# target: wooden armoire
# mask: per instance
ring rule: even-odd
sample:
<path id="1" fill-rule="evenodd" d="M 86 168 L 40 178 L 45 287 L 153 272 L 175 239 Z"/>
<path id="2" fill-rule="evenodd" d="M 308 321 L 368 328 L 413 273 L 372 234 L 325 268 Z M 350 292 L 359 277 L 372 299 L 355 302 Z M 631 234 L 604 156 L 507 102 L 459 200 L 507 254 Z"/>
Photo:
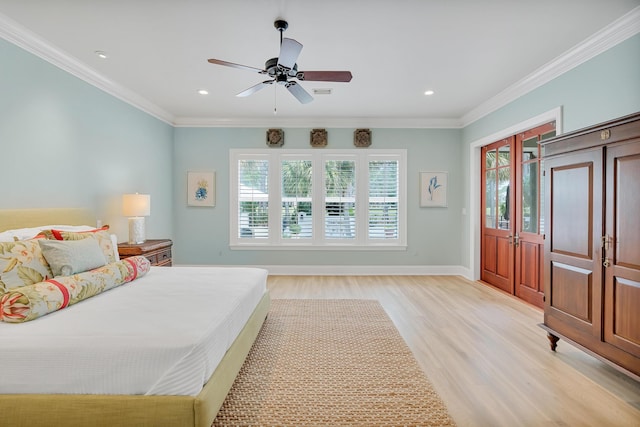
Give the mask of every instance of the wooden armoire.
<path id="1" fill-rule="evenodd" d="M 561 337 L 640 381 L 640 112 L 625 117 L 569 133 L 540 142 L 544 149 L 545 213 L 546 231 L 544 261 L 545 299 L 543 328 L 547 330 L 552 350 L 556 350 L 557 340 Z"/>

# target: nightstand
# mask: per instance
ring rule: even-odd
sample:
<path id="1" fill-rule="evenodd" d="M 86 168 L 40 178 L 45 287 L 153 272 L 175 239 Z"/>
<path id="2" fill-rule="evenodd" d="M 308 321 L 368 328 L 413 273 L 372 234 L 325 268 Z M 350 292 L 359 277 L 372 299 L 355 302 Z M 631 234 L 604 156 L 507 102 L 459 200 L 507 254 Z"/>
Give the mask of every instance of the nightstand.
<path id="1" fill-rule="evenodd" d="M 146 257 L 153 266 L 172 266 L 172 255 L 171 251 L 172 243 L 170 239 L 150 239 L 140 244 L 118 243 L 118 249 L 119 255 L 121 259 L 138 255 L 142 255 Z"/>

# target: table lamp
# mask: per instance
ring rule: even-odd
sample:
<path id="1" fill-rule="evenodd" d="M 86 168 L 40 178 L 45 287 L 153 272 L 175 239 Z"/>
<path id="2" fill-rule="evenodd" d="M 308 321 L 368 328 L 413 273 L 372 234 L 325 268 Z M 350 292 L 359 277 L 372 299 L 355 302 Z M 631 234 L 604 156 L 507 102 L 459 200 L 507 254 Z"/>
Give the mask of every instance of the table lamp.
<path id="1" fill-rule="evenodd" d="M 129 244 L 139 244 L 145 242 L 145 216 L 150 216 L 150 195 L 134 193 L 136 194 L 123 194 L 123 215 L 129 218 Z"/>

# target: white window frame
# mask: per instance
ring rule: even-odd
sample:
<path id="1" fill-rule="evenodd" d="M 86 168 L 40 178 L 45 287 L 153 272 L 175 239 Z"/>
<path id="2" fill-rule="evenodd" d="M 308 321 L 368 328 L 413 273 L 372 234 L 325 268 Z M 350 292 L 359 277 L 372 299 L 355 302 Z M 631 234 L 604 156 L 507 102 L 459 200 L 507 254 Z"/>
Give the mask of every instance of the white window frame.
<path id="1" fill-rule="evenodd" d="M 317 149 L 230 149 L 230 249 L 235 250 L 407 250 L 407 149 L 347 149 L 339 150 Z M 335 160 L 356 160 L 356 236 L 352 239 L 324 239 L 324 182 L 325 178 L 324 161 Z M 282 238 L 281 160 L 299 160 L 311 160 L 313 170 L 312 199 L 313 237 L 301 239 Z M 241 159 L 260 160 L 268 159 L 269 165 L 269 229 L 267 238 L 239 237 L 239 177 L 238 164 Z M 377 160 L 396 160 L 398 164 L 398 234 L 396 239 L 369 238 L 368 203 L 369 182 L 368 184 L 369 162 Z"/>

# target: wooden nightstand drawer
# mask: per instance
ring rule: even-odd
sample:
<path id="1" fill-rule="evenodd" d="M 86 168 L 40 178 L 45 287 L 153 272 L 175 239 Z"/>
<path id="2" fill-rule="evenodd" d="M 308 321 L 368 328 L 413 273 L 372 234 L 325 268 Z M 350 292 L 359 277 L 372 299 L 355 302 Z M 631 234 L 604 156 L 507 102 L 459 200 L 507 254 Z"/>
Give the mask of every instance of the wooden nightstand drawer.
<path id="1" fill-rule="evenodd" d="M 156 254 L 150 253 L 144 254 L 144 256 L 150 261 L 151 265 L 157 265 L 158 263 Z"/>
<path id="2" fill-rule="evenodd" d="M 172 255 L 170 247 L 169 249 L 164 250 L 157 253 L 156 258 L 157 265 L 162 266 L 171 266 L 172 264 Z"/>
<path id="3" fill-rule="evenodd" d="M 172 266 L 172 254 L 171 249 L 172 245 L 172 241 L 168 239 L 157 239 L 155 240 L 148 240 L 141 244 L 137 244 L 119 243 L 118 248 L 119 254 L 122 259 L 133 256 L 139 255 L 143 255 L 150 261 L 151 265 L 158 266 Z"/>

